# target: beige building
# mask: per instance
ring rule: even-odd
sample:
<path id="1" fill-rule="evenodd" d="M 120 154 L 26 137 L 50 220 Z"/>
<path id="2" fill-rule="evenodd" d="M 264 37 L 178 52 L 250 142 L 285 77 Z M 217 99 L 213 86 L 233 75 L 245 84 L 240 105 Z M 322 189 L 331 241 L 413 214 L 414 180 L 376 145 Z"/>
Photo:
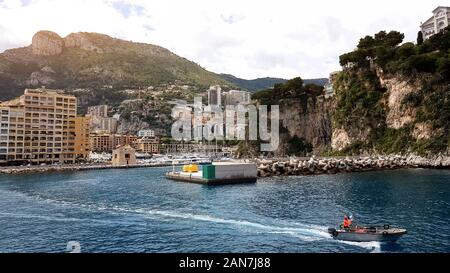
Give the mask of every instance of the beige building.
<path id="1" fill-rule="evenodd" d="M 115 166 L 135 165 L 136 164 L 136 160 L 135 151 L 131 146 L 127 144 L 128 145 L 121 146 L 114 150 L 112 154 L 112 165 Z"/>
<path id="2" fill-rule="evenodd" d="M 421 25 L 421 29 L 424 41 L 425 40 L 429 38 L 435 34 L 438 33 L 448 26 L 450 25 L 450 7 L 439 6 L 434 10 L 433 11 L 433 16 L 423 23 Z"/>
<path id="3" fill-rule="evenodd" d="M 133 135 L 128 135 L 112 134 L 105 132 L 101 133 L 91 133 L 89 142 L 91 151 L 96 152 L 110 152 L 114 150 L 118 146 L 128 145 L 127 144 L 131 145 L 135 143 L 138 137 Z"/>
<path id="4" fill-rule="evenodd" d="M 37 164 L 44 163 L 71 163 L 75 161 L 75 121 L 77 105 L 76 97 L 69 95 L 65 95 L 61 90 L 35 89 L 26 89 L 23 95 L 18 98 L 8 101 L 0 103 L 0 163 L 7 164 L 33 163 Z"/>
<path id="5" fill-rule="evenodd" d="M 90 116 L 79 116 L 75 118 L 75 150 L 76 158 L 79 159 L 87 159 L 89 155 L 90 151 Z"/>
<path id="6" fill-rule="evenodd" d="M 142 137 L 136 141 L 134 147 L 135 145 L 136 150 L 143 153 L 154 154 L 159 154 L 160 152 L 160 141 L 158 137 Z"/>

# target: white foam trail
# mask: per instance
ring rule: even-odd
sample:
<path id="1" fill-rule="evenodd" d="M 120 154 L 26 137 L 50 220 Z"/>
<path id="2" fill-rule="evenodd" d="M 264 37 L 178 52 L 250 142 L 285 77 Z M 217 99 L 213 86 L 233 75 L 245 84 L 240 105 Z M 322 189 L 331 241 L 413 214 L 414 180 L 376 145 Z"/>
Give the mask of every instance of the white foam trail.
<path id="1" fill-rule="evenodd" d="M 26 196 L 48 203 L 54 203 L 66 206 L 78 206 L 90 210 L 135 213 L 151 216 L 157 216 L 210 222 L 233 225 L 241 227 L 249 227 L 254 228 L 266 233 L 279 234 L 286 234 L 304 241 L 314 241 L 327 239 L 332 240 L 332 238 L 327 231 L 327 227 L 315 225 L 306 225 L 298 223 L 291 224 L 299 227 L 287 227 L 268 225 L 242 220 L 225 219 L 211 216 L 188 213 L 184 213 L 173 211 L 142 209 L 132 209 L 116 206 L 110 206 L 99 204 L 87 204 L 75 203 L 70 201 L 56 200 L 40 197 L 42 196 L 31 196 L 24 194 Z M 354 242 L 335 240 L 336 242 L 368 249 L 373 253 L 381 252 L 381 246 L 380 242 Z M 71 221 L 70 218 L 64 218 L 60 221 Z M 74 221 L 78 219 L 72 219 Z"/>
<path id="2" fill-rule="evenodd" d="M 374 241 L 368 242 L 354 242 L 338 240 L 336 241 L 344 244 L 356 246 L 370 250 L 371 250 L 371 253 L 380 253 L 381 251 L 381 242 Z"/>
<path id="3" fill-rule="evenodd" d="M 210 222 L 233 225 L 243 227 L 249 227 L 261 230 L 270 233 L 288 234 L 304 240 L 312 241 L 331 237 L 326 231 L 326 227 L 321 227 L 321 229 L 314 228 L 308 225 L 300 225 L 303 227 L 287 227 L 267 225 L 243 220 L 224 219 L 207 215 L 202 215 L 187 213 L 182 213 L 171 211 L 151 210 L 137 209 L 136 212 L 145 214 L 162 216 L 167 217 L 201 221 Z"/>

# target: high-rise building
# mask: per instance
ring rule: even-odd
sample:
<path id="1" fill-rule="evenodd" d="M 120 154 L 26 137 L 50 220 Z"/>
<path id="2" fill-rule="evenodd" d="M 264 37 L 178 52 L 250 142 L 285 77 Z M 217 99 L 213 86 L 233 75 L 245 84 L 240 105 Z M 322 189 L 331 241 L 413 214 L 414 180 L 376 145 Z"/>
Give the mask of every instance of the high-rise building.
<path id="1" fill-rule="evenodd" d="M 215 105 L 220 106 L 221 104 L 221 87 L 218 85 L 214 86 L 211 86 L 208 91 L 208 105 Z"/>
<path id="2" fill-rule="evenodd" d="M 0 163 L 6 164 L 34 163 L 32 164 L 49 163 L 71 163 L 75 161 L 75 121 L 77 105 L 76 97 L 69 95 L 65 95 L 61 90 L 35 89 L 26 89 L 23 95 L 18 98 L 8 101 L 0 103 Z"/>
<path id="3" fill-rule="evenodd" d="M 110 117 L 91 116 L 91 127 L 90 125 L 91 132 L 105 132 L 113 134 L 117 132 L 118 124 L 118 120 L 114 118 Z"/>
<path id="4" fill-rule="evenodd" d="M 95 105 L 97 106 L 92 106 L 88 107 L 87 114 L 94 117 L 107 117 L 108 115 L 108 106 L 106 105 Z"/>
<path id="5" fill-rule="evenodd" d="M 90 134 L 90 116 L 79 116 L 75 118 L 75 150 L 76 158 L 85 159 L 87 159 L 89 155 L 90 151 L 90 140 L 89 142 Z"/>

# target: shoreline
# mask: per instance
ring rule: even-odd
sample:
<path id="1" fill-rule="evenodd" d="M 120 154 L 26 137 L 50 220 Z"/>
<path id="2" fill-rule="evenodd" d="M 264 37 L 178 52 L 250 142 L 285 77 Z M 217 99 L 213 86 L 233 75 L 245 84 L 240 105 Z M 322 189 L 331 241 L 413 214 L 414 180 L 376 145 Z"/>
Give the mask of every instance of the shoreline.
<path id="1" fill-rule="evenodd" d="M 432 157 L 424 157 L 413 155 L 406 156 L 396 155 L 391 155 L 383 156 L 378 156 L 316 157 L 289 158 L 281 159 L 255 159 L 251 160 L 257 165 L 257 176 L 262 178 L 265 177 L 288 176 L 330 174 L 360 172 L 379 171 L 384 170 L 425 168 L 432 169 L 450 169 L 450 156 L 446 156 L 440 155 Z M 150 163 L 122 166 L 115 166 L 105 163 L 86 163 L 82 164 L 52 165 L 10 166 L 0 167 L 0 174 L 15 174 L 38 173 L 56 172 L 73 171 L 82 171 L 112 169 L 129 169 L 138 168 L 169 167 L 173 164 L 161 163 Z"/>
<path id="2" fill-rule="evenodd" d="M 131 165 L 119 166 L 114 166 L 110 164 L 94 163 L 88 163 L 86 164 L 79 164 L 57 165 L 48 165 L 42 166 L 38 165 L 30 166 L 14 166 L 0 167 L 0 174 L 15 174 L 38 173 L 56 172 L 73 171 L 87 171 L 94 170 L 117 169 L 131 169 L 138 168 L 161 167 L 165 167 L 172 166 L 172 164 L 148 164 L 150 163 L 142 164 Z"/>

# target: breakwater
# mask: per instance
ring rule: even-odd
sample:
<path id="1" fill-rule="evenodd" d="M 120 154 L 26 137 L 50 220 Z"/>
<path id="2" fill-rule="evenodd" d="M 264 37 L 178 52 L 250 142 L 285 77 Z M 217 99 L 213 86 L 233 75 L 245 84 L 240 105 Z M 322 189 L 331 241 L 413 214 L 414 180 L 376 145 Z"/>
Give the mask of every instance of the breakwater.
<path id="1" fill-rule="evenodd" d="M 260 160 L 256 160 L 258 168 L 258 177 L 282 176 L 297 175 L 330 174 L 349 172 L 357 172 L 406 168 L 450 168 L 450 156 L 439 155 L 431 157 L 423 157 L 415 155 L 404 156 L 400 155 L 388 155 L 386 156 L 369 156 L 347 157 L 322 157 L 300 158 L 278 159 L 269 160 L 265 159 Z"/>
<path id="2" fill-rule="evenodd" d="M 152 167 L 159 167 L 172 166 L 172 164 L 160 163 L 148 163 L 146 164 L 142 164 L 119 166 L 114 166 L 110 164 L 78 164 L 56 165 L 48 165 L 40 166 L 42 165 L 20 166 L 16 166 L 0 167 L 0 174 L 9 174 L 32 173 L 47 172 L 70 171 L 84 171 L 91 170 L 114 169 L 139 168 Z"/>

